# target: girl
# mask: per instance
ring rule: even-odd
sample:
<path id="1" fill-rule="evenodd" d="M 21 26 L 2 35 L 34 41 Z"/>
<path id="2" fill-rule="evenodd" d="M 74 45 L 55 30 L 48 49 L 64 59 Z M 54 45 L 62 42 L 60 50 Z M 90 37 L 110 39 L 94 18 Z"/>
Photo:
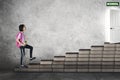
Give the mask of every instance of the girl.
<path id="1" fill-rule="evenodd" d="M 26 40 L 25 42 L 25 37 L 24 32 L 26 29 L 26 28 L 24 24 L 20 24 L 19 26 L 19 29 L 20 33 L 19 31 L 16 37 L 16 45 L 19 49 L 20 47 L 21 54 L 21 58 L 20 63 L 21 67 L 25 67 L 27 66 L 23 65 L 23 58 L 25 55 L 25 48 L 30 49 L 30 60 L 33 60 L 37 57 L 32 57 L 33 47 L 27 44 Z"/>

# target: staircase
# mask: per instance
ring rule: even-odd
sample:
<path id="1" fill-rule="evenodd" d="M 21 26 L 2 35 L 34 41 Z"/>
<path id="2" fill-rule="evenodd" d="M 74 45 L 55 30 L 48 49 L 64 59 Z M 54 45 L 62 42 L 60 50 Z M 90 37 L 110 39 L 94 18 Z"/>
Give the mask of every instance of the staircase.
<path id="1" fill-rule="evenodd" d="M 54 59 L 50 60 L 52 59 L 44 59 L 42 60 L 38 63 L 30 63 L 28 64 L 28 68 L 15 68 L 14 70 L 17 72 L 120 72 L 120 43 L 113 43 L 105 42 L 104 45 L 100 46 L 102 45 L 97 45 L 91 46 L 91 49 L 79 49 L 79 52 L 66 52 L 65 56 L 54 56 Z"/>

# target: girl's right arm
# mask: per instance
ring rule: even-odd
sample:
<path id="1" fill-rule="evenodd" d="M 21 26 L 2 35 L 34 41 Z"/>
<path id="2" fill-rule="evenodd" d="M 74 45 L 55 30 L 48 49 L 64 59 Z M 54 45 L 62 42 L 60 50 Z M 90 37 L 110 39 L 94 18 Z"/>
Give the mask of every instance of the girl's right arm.
<path id="1" fill-rule="evenodd" d="M 20 42 L 20 39 L 16 39 L 16 40 L 20 45 L 25 46 L 25 44 Z"/>

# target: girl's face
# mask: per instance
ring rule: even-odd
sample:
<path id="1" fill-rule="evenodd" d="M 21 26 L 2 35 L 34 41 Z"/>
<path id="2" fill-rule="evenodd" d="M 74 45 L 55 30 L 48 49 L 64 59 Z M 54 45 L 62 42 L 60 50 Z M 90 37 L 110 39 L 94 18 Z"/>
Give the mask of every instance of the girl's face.
<path id="1" fill-rule="evenodd" d="M 23 30 L 24 32 L 26 29 L 26 27 L 24 27 Z"/>

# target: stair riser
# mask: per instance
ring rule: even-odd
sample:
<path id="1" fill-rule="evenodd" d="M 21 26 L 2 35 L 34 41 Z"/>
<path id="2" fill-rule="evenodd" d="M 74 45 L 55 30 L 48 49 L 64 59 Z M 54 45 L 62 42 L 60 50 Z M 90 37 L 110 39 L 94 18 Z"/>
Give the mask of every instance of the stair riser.
<path id="1" fill-rule="evenodd" d="M 103 51 L 99 51 L 91 50 L 90 54 L 93 55 L 97 55 L 95 54 L 102 55 Z"/>
<path id="2" fill-rule="evenodd" d="M 52 64 L 52 61 L 41 61 L 40 64 Z"/>
<path id="3" fill-rule="evenodd" d="M 54 58 L 54 61 L 65 61 L 65 58 Z"/>
<path id="4" fill-rule="evenodd" d="M 101 72 L 101 69 L 89 69 L 88 73 L 89 72 Z"/>
<path id="5" fill-rule="evenodd" d="M 53 69 L 53 72 L 64 72 L 64 69 Z"/>
<path id="6" fill-rule="evenodd" d="M 87 61 L 80 61 L 82 62 L 78 61 L 77 64 L 80 65 L 88 65 L 90 63 Z"/>
<path id="7" fill-rule="evenodd" d="M 69 64 L 67 65 L 71 64 L 76 65 L 77 63 L 77 61 L 65 61 L 65 65 L 66 65 Z"/>
<path id="8" fill-rule="evenodd" d="M 77 61 L 79 59 L 77 58 L 71 58 L 67 57 L 66 56 L 65 61 Z"/>
<path id="9" fill-rule="evenodd" d="M 53 64 L 64 64 L 66 62 L 64 61 L 53 61 Z"/>
<path id="10" fill-rule="evenodd" d="M 91 47 L 91 50 L 96 50 L 94 51 L 98 50 L 96 51 L 101 50 L 101 51 L 105 48 L 101 47 Z"/>
<path id="11" fill-rule="evenodd" d="M 88 58 L 90 56 L 88 55 L 83 54 L 82 56 L 80 53 L 78 57 L 80 58 L 84 58 L 84 57 Z"/>
<path id="12" fill-rule="evenodd" d="M 90 53 L 90 51 L 79 51 L 79 54 L 84 54 L 89 55 Z"/>
<path id="13" fill-rule="evenodd" d="M 52 68 L 57 69 L 63 69 L 64 67 L 64 65 L 52 65 Z"/>
<path id="14" fill-rule="evenodd" d="M 77 72 L 77 69 L 64 69 L 64 72 Z"/>
<path id="15" fill-rule="evenodd" d="M 40 68 L 47 69 L 52 68 L 52 67 L 51 63 L 50 65 L 40 65 Z"/>
<path id="16" fill-rule="evenodd" d="M 105 47 L 104 50 L 109 50 L 107 51 L 112 50 L 114 50 L 112 51 L 116 50 L 115 46 L 114 48 L 111 48 Z"/>
<path id="17" fill-rule="evenodd" d="M 78 57 L 78 54 L 66 54 L 66 57 Z"/>
<path id="18" fill-rule="evenodd" d="M 77 69 L 77 72 L 88 72 L 90 70 L 86 69 Z"/>
<path id="19" fill-rule="evenodd" d="M 90 59 L 88 58 L 78 58 L 78 61 L 88 61 Z"/>
<path id="20" fill-rule="evenodd" d="M 101 61 L 103 59 L 101 58 L 90 58 L 90 61 Z"/>
<path id="21" fill-rule="evenodd" d="M 97 57 L 98 57 L 98 58 L 103 56 L 99 54 L 93 55 L 92 53 L 90 56 L 91 58 L 94 57 L 92 58 Z"/>
<path id="22" fill-rule="evenodd" d="M 113 47 L 112 48 L 117 46 L 115 45 L 117 44 L 104 44 L 104 47 L 111 47 L 109 48 Z"/>

